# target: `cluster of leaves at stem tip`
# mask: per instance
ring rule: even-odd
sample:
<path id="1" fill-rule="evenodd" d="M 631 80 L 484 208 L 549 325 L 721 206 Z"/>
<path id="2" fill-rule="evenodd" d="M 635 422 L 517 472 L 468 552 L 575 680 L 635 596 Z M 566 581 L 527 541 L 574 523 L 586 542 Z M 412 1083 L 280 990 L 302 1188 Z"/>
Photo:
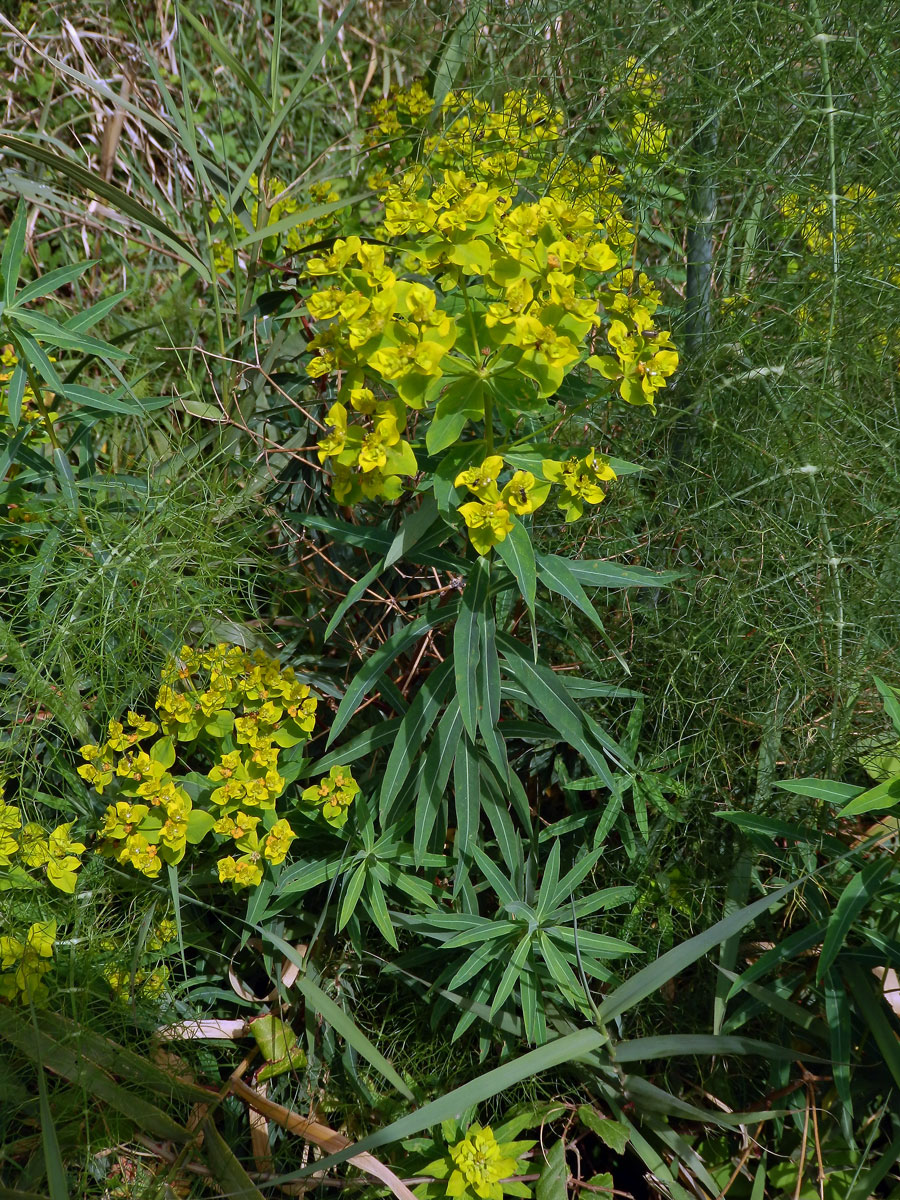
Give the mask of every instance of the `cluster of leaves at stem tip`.
<path id="1" fill-rule="evenodd" d="M 466 93 L 450 93 L 436 113 L 423 89 L 415 89 L 393 97 L 375 136 L 393 133 L 399 112 L 438 123 L 441 129 L 425 138 L 426 159 L 392 178 L 372 173 L 384 211 L 372 238 L 350 235 L 308 259 L 304 273 L 317 285 L 304 299 L 315 330 L 306 372 L 334 389 L 317 455 L 330 471 L 334 499 L 343 504 L 399 498 L 406 487 L 425 491 L 437 481 L 472 495 L 458 510 L 480 555 L 505 539 L 516 519 L 534 512 L 554 490 L 558 507 L 569 522 L 605 497 L 602 484 L 616 475 L 595 447 L 560 461 L 541 437 L 559 415 L 550 402 L 573 370 L 583 363 L 593 372 L 596 401 L 616 392 L 630 404 L 651 406 L 679 363 L 669 332 L 654 325 L 661 295 L 644 273 L 635 269 L 635 233 L 623 214 L 620 176 L 602 155 L 584 163 L 552 150 L 561 133 L 562 117 L 543 97 L 508 92 L 496 108 Z"/>

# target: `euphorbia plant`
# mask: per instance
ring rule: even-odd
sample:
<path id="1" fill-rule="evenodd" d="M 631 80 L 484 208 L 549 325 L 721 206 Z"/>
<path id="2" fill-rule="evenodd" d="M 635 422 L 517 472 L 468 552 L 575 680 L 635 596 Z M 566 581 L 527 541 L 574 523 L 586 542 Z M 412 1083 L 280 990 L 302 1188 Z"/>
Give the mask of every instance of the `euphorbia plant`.
<path id="1" fill-rule="evenodd" d="M 321 284 L 307 296 L 307 312 L 319 324 L 307 370 L 313 378 L 334 377 L 337 395 L 323 418 L 330 432 L 318 442 L 319 459 L 331 468 L 335 498 L 342 503 L 397 498 L 414 477 L 420 493 L 432 488 L 445 512 L 465 487 L 474 495 L 459 510 L 480 555 L 507 537 L 517 518 L 535 511 L 556 485 L 558 506 L 570 521 L 605 496 L 600 484 L 616 475 L 596 449 L 560 462 L 542 440 L 559 415 L 551 403 L 569 374 L 583 362 L 596 373 L 596 400 L 616 389 L 628 403 L 650 405 L 678 364 L 669 333 L 653 325 L 661 297 L 645 275 L 630 268 L 635 235 L 623 224 L 611 170 L 597 158 L 577 176 L 578 187 L 557 186 L 530 201 L 515 183 L 478 178 L 476 173 L 446 168 L 438 180 L 425 168 L 413 168 L 383 191 L 384 217 L 377 244 L 354 237 L 337 240 L 329 253 L 310 258 L 306 272 Z"/>
<path id="2" fill-rule="evenodd" d="M 372 581 L 403 560 L 447 571 L 451 583 L 407 597 L 401 582 L 380 646 L 347 683 L 329 735 L 329 747 L 354 719 L 367 692 L 381 692 L 380 723 L 359 719 L 357 736 L 310 767 L 314 774 L 363 758 L 365 804 L 353 804 L 339 846 L 322 862 L 303 856 L 276 881 L 270 910 L 286 912 L 300 894 L 345 877 L 334 929 L 358 935 L 356 899 L 364 896 L 371 919 L 390 942 L 393 928 L 421 935 L 422 916 L 387 909 L 380 889 L 397 884 L 415 899 L 410 867 L 440 872 L 432 885 L 445 910 L 429 927 L 441 944 L 435 955 L 436 987 L 467 987 L 468 998 L 492 1013 L 517 1000 L 528 1040 L 547 1038 L 547 1013 L 564 1006 L 590 1011 L 589 995 L 578 981 L 585 968 L 606 982 L 611 972 L 578 952 L 578 937 L 557 911 L 597 865 L 604 838 L 617 823 L 633 839 L 623 801 L 636 769 L 627 751 L 585 708 L 582 697 L 608 694 L 609 686 L 558 674 L 539 656 L 537 580 L 576 606 L 606 635 L 583 585 L 630 586 L 668 581 L 636 569 L 567 559 L 535 549 L 529 529 L 532 513 L 552 502 L 568 522 L 602 501 L 616 470 L 596 440 L 561 451 L 550 432 L 567 417 L 613 397 L 650 408 L 678 364 L 668 331 L 655 326 L 661 296 L 636 263 L 636 236 L 625 219 L 617 172 L 600 156 L 584 164 L 554 150 L 562 122 L 545 101 L 513 93 L 494 108 L 457 95 L 436 111 L 420 87 L 381 112 L 379 132 L 389 137 L 424 118 L 421 161 L 388 178 L 389 151 L 370 177 L 384 204 L 378 229 L 337 239 L 313 253 L 305 266 L 306 370 L 322 403 L 317 451 L 342 515 L 299 514 L 300 519 L 380 556 L 330 617 L 328 638 Z M 582 843 L 583 820 L 538 834 L 533 821 L 541 788 L 527 788 L 539 748 L 563 742 L 580 754 L 597 790 L 606 790 L 589 844 Z M 577 900 L 572 919 L 583 920 L 626 897 L 598 892 Z M 536 631 L 531 646 L 515 636 L 525 615 L 508 594 L 519 590 Z M 315 790 L 340 812 L 342 784 L 328 776 Z M 603 937 L 589 944 L 605 956 L 631 952 L 626 943 Z M 392 664 L 424 639 L 409 667 L 393 678 Z M 379 525 L 358 512 L 347 521 L 347 509 L 359 505 L 378 513 Z M 471 957 L 471 968 L 460 974 L 456 946 Z M 477 1017 L 473 1009 L 457 1027 L 458 1035 Z M 438 997 L 433 1014 L 443 1016 L 447 1002 Z"/>

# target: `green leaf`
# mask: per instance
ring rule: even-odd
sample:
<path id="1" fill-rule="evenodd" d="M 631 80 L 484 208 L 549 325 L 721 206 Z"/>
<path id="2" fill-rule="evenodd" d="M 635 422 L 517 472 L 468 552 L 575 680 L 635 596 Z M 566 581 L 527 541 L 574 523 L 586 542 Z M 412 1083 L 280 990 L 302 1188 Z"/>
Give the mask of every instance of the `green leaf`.
<path id="1" fill-rule="evenodd" d="M 26 372 L 18 362 L 14 369 L 8 386 L 6 399 L 8 420 L 14 430 L 18 428 L 21 417 L 22 405 L 27 379 Z"/>
<path id="2" fill-rule="evenodd" d="M 186 841 L 190 844 L 199 844 L 212 829 L 216 819 L 213 815 L 201 809 L 192 808 L 187 820 L 186 835 Z"/>
<path id="3" fill-rule="evenodd" d="M 620 1062 L 647 1062 L 656 1058 L 703 1055 L 711 1055 L 725 1057 L 731 1055 L 754 1055 L 779 1061 L 794 1061 L 800 1056 L 797 1050 L 789 1046 L 781 1046 L 744 1036 L 701 1034 L 673 1034 L 632 1039 L 617 1043 L 615 1051 L 616 1060 Z"/>
<path id="4" fill-rule="evenodd" d="M 14 304 L 15 308 L 44 296 L 77 279 L 100 260 L 89 260 L 53 269 L 24 287 L 14 298 Z"/>
<path id="5" fill-rule="evenodd" d="M 421 686 L 391 739 L 393 744 L 382 782 L 379 801 L 380 817 L 382 824 L 387 820 L 394 800 L 398 796 L 428 733 L 435 721 L 445 698 L 453 685 L 452 662 L 448 660 L 433 669 Z"/>
<path id="6" fill-rule="evenodd" d="M 362 892 L 365 883 L 368 866 L 366 861 L 362 861 L 357 867 L 347 883 L 339 912 L 337 931 L 342 930 L 353 914 Z"/>
<path id="7" fill-rule="evenodd" d="M 601 846 L 590 852 L 585 854 L 553 888 L 548 894 L 547 898 L 546 911 L 550 912 L 572 896 L 577 888 L 594 868 L 602 855 L 604 850 Z M 544 889 L 542 885 L 541 898 L 544 894 Z M 545 909 L 542 903 L 541 908 Z"/>
<path id="8" fill-rule="evenodd" d="M 605 998 L 600 1007 L 600 1017 L 605 1023 L 623 1013 L 649 995 L 656 993 L 671 979 L 769 909 L 799 885 L 796 881 L 777 890 L 715 923 L 712 927 L 675 947 L 638 972 Z"/>
<path id="9" fill-rule="evenodd" d="M 467 736 L 463 734 L 459 741 L 454 762 L 454 791 L 456 822 L 456 834 L 454 849 L 458 859 L 465 863 L 471 856 L 471 850 L 478 833 L 481 804 L 481 794 L 479 761 Z M 461 873 L 457 870 L 457 885 L 461 885 Z"/>
<path id="10" fill-rule="evenodd" d="M 773 786 L 793 794 L 825 800 L 830 803 L 843 803 L 861 794 L 866 789 L 856 785 L 852 785 L 830 780 L 822 780 L 811 778 L 794 780 L 774 781 Z"/>
<path id="11" fill-rule="evenodd" d="M 580 1105 L 577 1111 L 580 1122 L 600 1137 L 604 1144 L 618 1154 L 622 1154 L 629 1140 L 629 1131 L 617 1121 L 602 1117 L 594 1109 L 587 1105 Z"/>
<path id="12" fill-rule="evenodd" d="M 327 643 L 335 630 L 349 610 L 383 571 L 386 565 L 386 559 L 380 559 L 358 580 L 354 583 L 336 609 L 325 630 L 324 639 Z"/>
<path id="13" fill-rule="evenodd" d="M 236 240 L 234 248 L 241 251 L 256 243 L 288 232 L 295 227 L 352 207 L 374 195 L 370 190 L 349 196 L 342 196 L 337 200 L 301 208 L 277 221 L 250 232 Z"/>
<path id="14" fill-rule="evenodd" d="M 0 1035 L 35 1062 L 83 1088 L 95 1105 L 108 1104 L 143 1132 L 182 1145 L 192 1140 L 192 1134 L 160 1108 L 150 1103 L 132 1089 L 127 1089 L 114 1081 L 109 1072 L 116 1071 L 116 1061 L 111 1061 L 106 1071 L 78 1048 L 78 1042 L 71 1039 L 63 1041 L 50 1036 L 43 1028 L 44 1017 L 41 1013 L 34 1024 L 24 1021 L 19 1013 L 0 1006 Z"/>
<path id="15" fill-rule="evenodd" d="M 330 770 L 331 766 L 348 764 L 359 759 L 373 754 L 377 750 L 387 745 L 394 745 L 401 722 L 401 718 L 394 718 L 378 723 L 356 735 L 347 742 L 316 760 L 305 764 L 302 773 L 303 778 L 324 773 Z"/>
<path id="16" fill-rule="evenodd" d="M 900 1043 L 896 1030 L 896 1024 L 890 1021 L 885 1003 L 881 994 L 875 992 L 873 979 L 859 966 L 849 963 L 842 971 L 862 1015 L 880 1051 L 884 1062 L 893 1078 L 895 1085 L 900 1087 Z"/>
<path id="17" fill-rule="evenodd" d="M 521 839 L 517 834 L 510 815 L 510 801 L 514 806 L 526 831 L 530 829 L 530 821 L 527 806 L 527 798 L 517 777 L 511 772 L 500 775 L 496 773 L 482 755 L 482 788 L 481 803 L 483 811 L 488 820 L 508 869 L 514 873 L 520 864 L 522 849 Z"/>
<path id="18" fill-rule="evenodd" d="M 41 1119 L 41 1137 L 49 1190 L 50 1200 L 69 1200 L 69 1191 L 66 1170 L 60 1151 L 59 1143 L 51 1109 L 43 1063 L 38 1063 L 38 1073 L 39 1107 Z"/>
<path id="19" fill-rule="evenodd" d="M 515 515 L 512 519 L 512 527 L 506 539 L 498 544 L 497 549 L 504 562 L 517 581 L 520 592 L 529 609 L 533 614 L 536 597 L 536 566 L 534 550 L 529 533 L 519 519 Z"/>
<path id="20" fill-rule="evenodd" d="M 848 1119 L 852 1120 L 853 1108 L 853 1099 L 850 1076 L 850 1064 L 852 1033 L 851 1014 L 848 994 L 837 972 L 830 970 L 824 975 L 825 1017 L 829 1029 L 831 1069 L 835 1087 Z"/>
<path id="21" fill-rule="evenodd" d="M 367 882 L 368 907 L 375 923 L 382 935 L 394 949 L 399 949 L 395 931 L 391 922 L 383 890 L 376 872 L 369 875 Z"/>
<path id="22" fill-rule="evenodd" d="M 880 678 L 875 676 L 874 681 L 883 701 L 885 711 L 893 723 L 895 731 L 900 735 L 900 702 L 895 691 Z"/>
<path id="23" fill-rule="evenodd" d="M 568 1191 L 567 1186 L 569 1174 L 565 1156 L 565 1146 L 563 1141 L 559 1140 L 552 1145 L 546 1155 L 536 1187 L 536 1200 L 567 1200 Z"/>
<path id="24" fill-rule="evenodd" d="M 419 507 L 412 514 L 405 516 L 401 525 L 385 556 L 385 569 L 404 558 L 408 551 L 428 533 L 439 519 L 437 504 L 433 496 L 426 496 Z"/>
<path id="25" fill-rule="evenodd" d="M 152 761 L 159 764 L 167 770 L 173 766 L 176 758 L 173 739 L 171 736 L 165 736 L 155 741 L 150 749 L 149 756 Z"/>
<path id="26" fill-rule="evenodd" d="M 458 606 L 455 602 L 434 610 L 431 614 L 421 616 L 401 628 L 368 658 L 349 686 L 339 706 L 325 748 L 330 746 L 352 718 L 361 699 L 392 663 L 396 657 L 413 644 L 430 629 L 453 618 Z"/>
<path id="27" fill-rule="evenodd" d="M 256 1187 L 231 1148 L 219 1132 L 211 1115 L 206 1115 L 198 1125 L 203 1137 L 203 1154 L 209 1164 L 217 1189 L 231 1200 L 264 1200 L 263 1195 Z"/>
<path id="28" fill-rule="evenodd" d="M 586 736 L 585 721 L 581 711 L 566 693 L 563 685 L 553 672 L 541 664 L 533 663 L 520 654 L 517 643 L 500 634 L 497 640 L 509 669 L 528 695 L 531 703 L 557 729 L 573 748 L 577 749 L 610 790 L 615 790 L 615 780 L 604 757 L 596 752 Z"/>
<path id="29" fill-rule="evenodd" d="M 123 396 L 120 389 L 111 395 L 107 395 L 87 386 L 71 383 L 65 383 L 65 397 L 81 407 L 94 411 L 130 416 L 145 416 L 150 412 L 170 407 L 172 401 L 170 397 L 144 398 L 140 399 Z"/>
<path id="30" fill-rule="evenodd" d="M 900 775 L 882 782 L 858 795 L 840 810 L 836 816 L 840 817 L 855 816 L 875 810 L 890 809 L 900 801 Z"/>
<path id="31" fill-rule="evenodd" d="M 843 890 L 829 920 L 822 949 L 817 966 L 816 979 L 820 982 L 825 974 L 831 967 L 843 947 L 845 939 L 856 919 L 873 897 L 877 896 L 881 887 L 895 867 L 891 858 L 883 858 L 870 863 L 854 875 Z"/>
<path id="32" fill-rule="evenodd" d="M 444 800 L 444 793 L 463 728 L 462 716 L 458 702 L 454 699 L 447 707 L 425 756 L 420 778 L 415 811 L 414 850 L 416 862 L 422 864 Z"/>
<path id="33" fill-rule="evenodd" d="M 295 863 L 282 873 L 276 888 L 276 895 L 286 895 L 302 892 L 321 885 L 338 875 L 344 866 L 345 859 L 344 854 L 324 860 L 320 858 L 310 862 Z"/>
<path id="34" fill-rule="evenodd" d="M 559 556 L 551 554 L 546 555 L 540 554 L 537 558 L 537 569 L 540 577 L 548 589 L 575 604 L 578 609 L 588 617 L 600 633 L 605 645 L 613 654 L 627 675 L 631 674 L 630 669 L 622 656 L 609 637 L 600 617 L 577 578 L 569 561 Z"/>
<path id="35" fill-rule="evenodd" d="M 734 980 L 725 998 L 726 1003 L 742 990 L 744 984 L 760 979 L 783 962 L 789 961 L 795 954 L 799 954 L 821 943 L 828 923 L 823 921 L 806 927 L 784 938 L 758 958 L 742 975 Z"/>
<path id="36" fill-rule="evenodd" d="M 642 587 L 665 588 L 685 576 L 683 571 L 665 571 L 655 572 L 638 566 L 625 566 L 602 560 L 571 560 L 569 564 L 573 575 L 583 585 L 616 589 L 632 587 Z"/>
<path id="37" fill-rule="evenodd" d="M 478 379 L 466 378 L 448 385 L 438 403 L 426 434 L 426 449 L 430 455 L 436 455 L 457 443 L 466 424 L 471 420 L 477 420 L 484 416 L 484 384 Z"/>
<path id="38" fill-rule="evenodd" d="M 5 306 L 9 307 L 14 304 L 16 288 L 18 281 L 22 256 L 24 250 L 26 227 L 26 204 L 24 199 L 20 199 L 12 221 L 8 229 L 0 261 L 0 272 L 3 282 L 3 298 Z"/>
<path id="39" fill-rule="evenodd" d="M 531 937 L 526 933 L 520 940 L 508 961 L 499 985 L 492 1000 L 490 1012 L 492 1016 L 501 1008 L 513 990 L 523 970 L 531 948 Z"/>
<path id="40" fill-rule="evenodd" d="M 218 712 L 210 719 L 206 723 L 203 728 L 206 733 L 215 738 L 220 739 L 224 738 L 232 732 L 234 727 L 234 713 L 228 710 L 223 709 Z"/>
<path id="41" fill-rule="evenodd" d="M 824 834 L 819 829 L 802 827 L 750 812 L 737 810 L 718 812 L 714 816 L 725 820 L 749 834 L 759 835 L 767 839 L 782 838 L 789 841 L 808 842 L 825 845 L 841 854 L 847 849 L 845 845 L 837 839 Z"/>
<path id="42" fill-rule="evenodd" d="M 304 959 L 292 945 L 276 934 L 257 924 L 257 931 L 280 950 L 285 957 L 299 967 L 301 971 L 293 986 L 300 990 L 309 1005 L 363 1058 L 368 1062 L 409 1101 L 415 1102 L 415 1097 L 393 1067 L 345 1012 L 304 973 L 307 966 Z M 345 1158 L 353 1153 L 352 1148 Z"/>
<path id="43" fill-rule="evenodd" d="M 52 459 L 60 489 L 61 494 L 67 505 L 72 512 L 77 512 L 79 507 L 78 498 L 74 477 L 70 464 L 63 449 L 55 447 L 52 454 Z"/>
<path id="44" fill-rule="evenodd" d="M 479 618 L 484 610 L 487 599 L 490 576 L 488 565 L 484 559 L 479 559 L 472 567 L 463 596 L 453 635 L 453 664 L 456 692 L 463 723 L 469 737 L 474 740 L 477 726 L 479 699 L 479 677 L 477 669 L 480 659 L 481 644 Z"/>

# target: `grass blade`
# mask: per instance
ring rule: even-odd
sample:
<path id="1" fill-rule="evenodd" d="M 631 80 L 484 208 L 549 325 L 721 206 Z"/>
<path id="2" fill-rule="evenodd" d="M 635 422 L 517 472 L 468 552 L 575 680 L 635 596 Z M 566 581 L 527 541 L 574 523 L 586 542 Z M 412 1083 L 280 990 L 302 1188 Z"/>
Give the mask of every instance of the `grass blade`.
<path id="1" fill-rule="evenodd" d="M 278 1184 L 303 1178 L 315 1172 L 329 1170 L 356 1154 L 398 1141 L 430 1128 L 515 1086 L 525 1080 L 554 1068 L 583 1058 L 607 1042 L 607 1035 L 595 1029 L 581 1029 L 545 1044 L 485 1073 L 372 1134 L 344 1150 L 288 1175 L 271 1180 L 269 1184 Z"/>
<path id="2" fill-rule="evenodd" d="M 675 947 L 644 968 L 609 995 L 600 1006 L 600 1018 L 606 1022 L 623 1013 L 643 999 L 659 990 L 668 981 L 764 913 L 799 885 L 796 881 L 781 888 L 724 918 L 702 933 Z"/>
<path id="3" fill-rule="evenodd" d="M 333 1029 L 351 1045 L 353 1049 L 397 1089 L 407 1099 L 414 1102 L 415 1098 L 409 1088 L 390 1063 L 377 1049 L 346 1013 L 304 973 L 307 966 L 304 959 L 293 946 L 276 934 L 260 926 L 256 926 L 260 934 L 278 948 L 288 960 L 300 967 L 301 971 L 294 984 L 302 993 L 306 999 Z"/>

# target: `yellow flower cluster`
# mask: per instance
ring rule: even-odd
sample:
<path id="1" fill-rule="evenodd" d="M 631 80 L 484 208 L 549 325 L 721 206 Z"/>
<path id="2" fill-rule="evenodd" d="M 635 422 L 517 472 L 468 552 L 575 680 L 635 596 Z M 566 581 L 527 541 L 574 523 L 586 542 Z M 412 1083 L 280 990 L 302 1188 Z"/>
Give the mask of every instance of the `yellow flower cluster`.
<path id="1" fill-rule="evenodd" d="M 400 158 L 409 157 L 413 138 L 420 146 L 420 158 L 435 178 L 444 170 L 462 170 L 479 180 L 497 183 L 502 187 L 524 184 L 533 199 L 544 195 L 569 201 L 575 196 L 589 203 L 597 217 L 610 220 L 621 210 L 620 181 L 612 167 L 598 156 L 588 165 L 579 163 L 560 148 L 565 117 L 546 98 L 530 90 L 514 89 L 504 94 L 495 106 L 467 90 L 451 91 L 445 98 L 436 122 L 433 116 L 435 105 L 420 81 L 407 88 L 394 88 L 387 99 L 377 101 L 370 109 L 373 121 L 364 139 L 378 165 L 367 175 L 366 184 L 379 192 L 388 185 Z"/>
<path id="2" fill-rule="evenodd" d="M 23 1003 L 44 1003 L 48 998 L 48 993 L 42 977 L 52 968 L 52 959 L 57 927 L 55 921 L 33 922 L 22 940 L 12 936 L 0 936 L 0 999 L 11 1001 L 19 1000 Z"/>
<path id="3" fill-rule="evenodd" d="M 84 844 L 72 840 L 71 832 L 74 822 L 63 824 L 49 831 L 37 822 L 23 822 L 19 807 L 2 803 L 2 788 L 0 788 L 0 890 L 34 886 L 29 871 L 44 870 L 48 881 L 61 891 L 68 893 L 74 892 L 77 872 L 81 865 L 80 856 L 85 849 Z"/>
<path id="4" fill-rule="evenodd" d="M 666 158 L 670 133 L 665 124 L 653 114 L 663 95 L 659 76 L 641 65 L 635 57 L 629 57 L 613 82 L 619 86 L 613 90 L 620 103 L 626 110 L 626 115 L 612 122 L 612 128 L 621 137 L 624 147 L 639 163 Z"/>
<path id="5" fill-rule="evenodd" d="M 294 214 L 301 214 L 305 209 L 337 202 L 339 196 L 330 182 L 312 183 L 305 189 L 303 205 L 284 182 L 275 177 L 268 178 L 263 189 L 257 174 L 251 174 L 248 183 L 249 194 L 244 216 L 235 211 L 227 211 L 227 201 L 223 195 L 209 211 L 209 218 L 214 226 L 228 226 L 234 237 L 216 239 L 213 243 L 214 265 L 218 273 L 233 271 L 235 263 L 232 239 L 243 240 L 249 232 L 256 229 L 259 218 L 261 200 L 265 199 L 268 210 L 266 224 L 272 225 Z M 334 225 L 335 213 L 331 213 L 298 222 L 286 230 L 266 238 L 261 247 L 263 257 L 270 259 L 276 255 L 295 254 L 317 240 Z"/>
<path id="6" fill-rule="evenodd" d="M 456 488 L 466 487 L 477 499 L 462 504 L 459 509 L 468 529 L 470 540 L 478 553 L 483 556 L 509 535 L 514 515 L 520 517 L 536 511 L 546 500 L 552 483 L 561 487 L 558 506 L 568 522 L 582 517 L 585 504 L 599 504 L 606 496 L 600 483 L 617 478 L 607 460 L 592 449 L 584 458 L 573 457 L 565 461 L 543 459 L 540 464 L 541 478 L 528 470 L 516 469 L 509 480 L 500 488 L 499 478 L 504 469 L 502 455 L 489 456 L 482 464 L 459 473 L 453 482 Z"/>
<path id="7" fill-rule="evenodd" d="M 834 238 L 831 201 L 815 192 L 805 199 L 797 193 L 785 194 L 779 203 L 779 210 L 787 222 L 798 231 L 808 250 L 815 255 L 830 253 Z M 837 205 L 837 240 L 840 248 L 845 249 L 851 246 L 859 236 L 866 233 L 866 227 L 871 218 L 873 204 L 877 197 L 875 190 L 855 182 L 844 189 Z"/>
<path id="8" fill-rule="evenodd" d="M 782 197 L 778 205 L 786 232 L 801 239 L 805 247 L 809 281 L 822 282 L 833 270 L 831 259 L 836 244 L 841 255 L 864 253 L 866 277 L 878 279 L 895 291 L 900 285 L 900 239 L 895 226 L 885 227 L 878 222 L 877 194 L 872 187 L 856 182 L 845 187 L 836 199 L 836 212 L 832 211 L 831 199 L 815 189 L 805 195 L 790 193 Z M 809 306 L 803 303 L 793 310 L 793 316 L 807 336 L 819 338 L 831 320 L 827 306 Z M 861 345 L 870 346 L 879 356 L 889 345 L 895 357 L 900 356 L 900 329 L 879 320 Z M 799 272 L 804 264 L 800 256 L 788 258 L 786 270 L 790 276 Z M 734 297 L 732 303 L 746 301 L 745 297 Z"/>
<path id="9" fill-rule="evenodd" d="M 327 822 L 338 829 L 347 822 L 349 807 L 360 790 L 359 786 L 346 766 L 333 766 L 328 775 L 317 784 L 304 789 L 302 796 L 304 802 L 321 808 Z"/>
<path id="10" fill-rule="evenodd" d="M 105 743 L 83 747 L 80 774 L 100 794 L 111 784 L 117 796 L 105 811 L 99 849 L 151 878 L 159 873 L 163 862 L 175 864 L 182 860 L 188 844 L 197 844 L 213 831 L 231 852 L 218 861 L 219 879 L 241 887 L 260 883 L 265 863 L 282 863 L 294 835 L 288 822 L 275 816 L 275 805 L 286 784 L 278 768 L 279 752 L 308 738 L 314 727 L 317 701 L 293 673 L 259 650 L 249 654 L 240 648 L 221 643 L 205 651 L 186 646 L 165 665 L 155 706 L 158 722 L 129 711 L 125 723 L 110 721 Z M 198 806 L 171 771 L 176 759 L 176 744 L 201 742 L 208 753 L 207 738 L 214 748 L 207 776 L 209 809 Z M 139 743 L 159 733 L 160 737 L 145 751 Z"/>
<path id="11" fill-rule="evenodd" d="M 376 499 L 395 500 L 420 469 L 420 446 L 432 457 L 458 443 L 467 426 L 482 424 L 486 459 L 492 456 L 497 424 L 510 431 L 521 419 L 553 415 L 547 403 L 573 369 L 583 361 L 612 383 L 626 402 L 650 406 L 679 364 L 669 331 L 656 326 L 661 297 L 645 275 L 632 269 L 635 232 L 623 217 L 619 175 L 601 156 L 585 164 L 558 150 L 564 119 L 543 97 L 521 91 L 509 92 L 494 106 L 468 93 L 449 93 L 439 114 L 420 83 L 377 105 L 367 143 L 387 161 L 399 161 L 413 146 L 403 135 L 419 131 L 423 136 L 421 161 L 392 177 L 385 171 L 369 180 L 378 187 L 384 215 L 372 241 L 356 236 L 336 239 L 328 251 L 311 256 L 305 271 L 315 285 L 305 301 L 315 329 L 307 371 L 313 379 L 333 379 L 336 386 L 317 448 L 320 463 L 328 465 L 336 501 L 349 504 Z M 587 468 L 565 471 L 531 481 L 521 509 L 510 501 L 522 486 L 521 479 L 478 496 L 460 509 L 474 545 L 482 554 L 508 536 L 514 515 L 533 511 L 555 481 L 564 491 L 560 507 L 570 519 L 601 492 Z M 649 107 L 658 81 L 631 63 L 626 78 Z M 590 354 L 604 335 L 609 353 Z M 593 449 L 583 462 L 598 461 Z"/>
<path id="12" fill-rule="evenodd" d="M 155 999 L 162 995 L 170 975 L 168 966 L 158 963 L 154 966 L 139 966 L 132 971 L 132 965 L 125 966 L 107 962 L 101 973 L 114 995 L 119 999 L 129 1000 L 133 992 L 149 999 Z M 151 927 L 144 946 L 144 956 L 170 953 L 177 938 L 177 925 L 171 918 L 164 918 Z M 114 953 L 119 950 L 118 944 L 112 939 L 104 939 L 100 948 Z"/>
<path id="13" fill-rule="evenodd" d="M 21 402 L 21 419 L 29 425 L 28 439 L 32 442 L 46 440 L 46 433 L 43 429 L 44 421 L 43 415 L 37 406 L 35 394 L 30 384 L 26 383 Z M 0 421 L 9 419 L 9 387 L 18 359 L 12 346 L 7 344 L 0 347 Z M 53 398 L 52 393 L 44 391 L 42 396 L 45 406 L 49 406 Z M 48 411 L 48 417 L 51 422 L 57 418 L 58 412 Z M 50 355 L 50 362 L 56 362 L 55 358 Z"/>
<path id="14" fill-rule="evenodd" d="M 619 273 L 611 289 L 600 294 L 609 322 L 606 338 L 614 354 L 589 356 L 586 363 L 606 378 L 618 382 L 620 396 L 630 404 L 648 405 L 655 411 L 655 394 L 667 385 L 666 380 L 676 371 L 679 359 L 669 331 L 655 329 L 653 317 L 661 302 L 660 294 L 645 274 L 641 272 L 635 279 L 635 272 L 629 269 Z"/>

